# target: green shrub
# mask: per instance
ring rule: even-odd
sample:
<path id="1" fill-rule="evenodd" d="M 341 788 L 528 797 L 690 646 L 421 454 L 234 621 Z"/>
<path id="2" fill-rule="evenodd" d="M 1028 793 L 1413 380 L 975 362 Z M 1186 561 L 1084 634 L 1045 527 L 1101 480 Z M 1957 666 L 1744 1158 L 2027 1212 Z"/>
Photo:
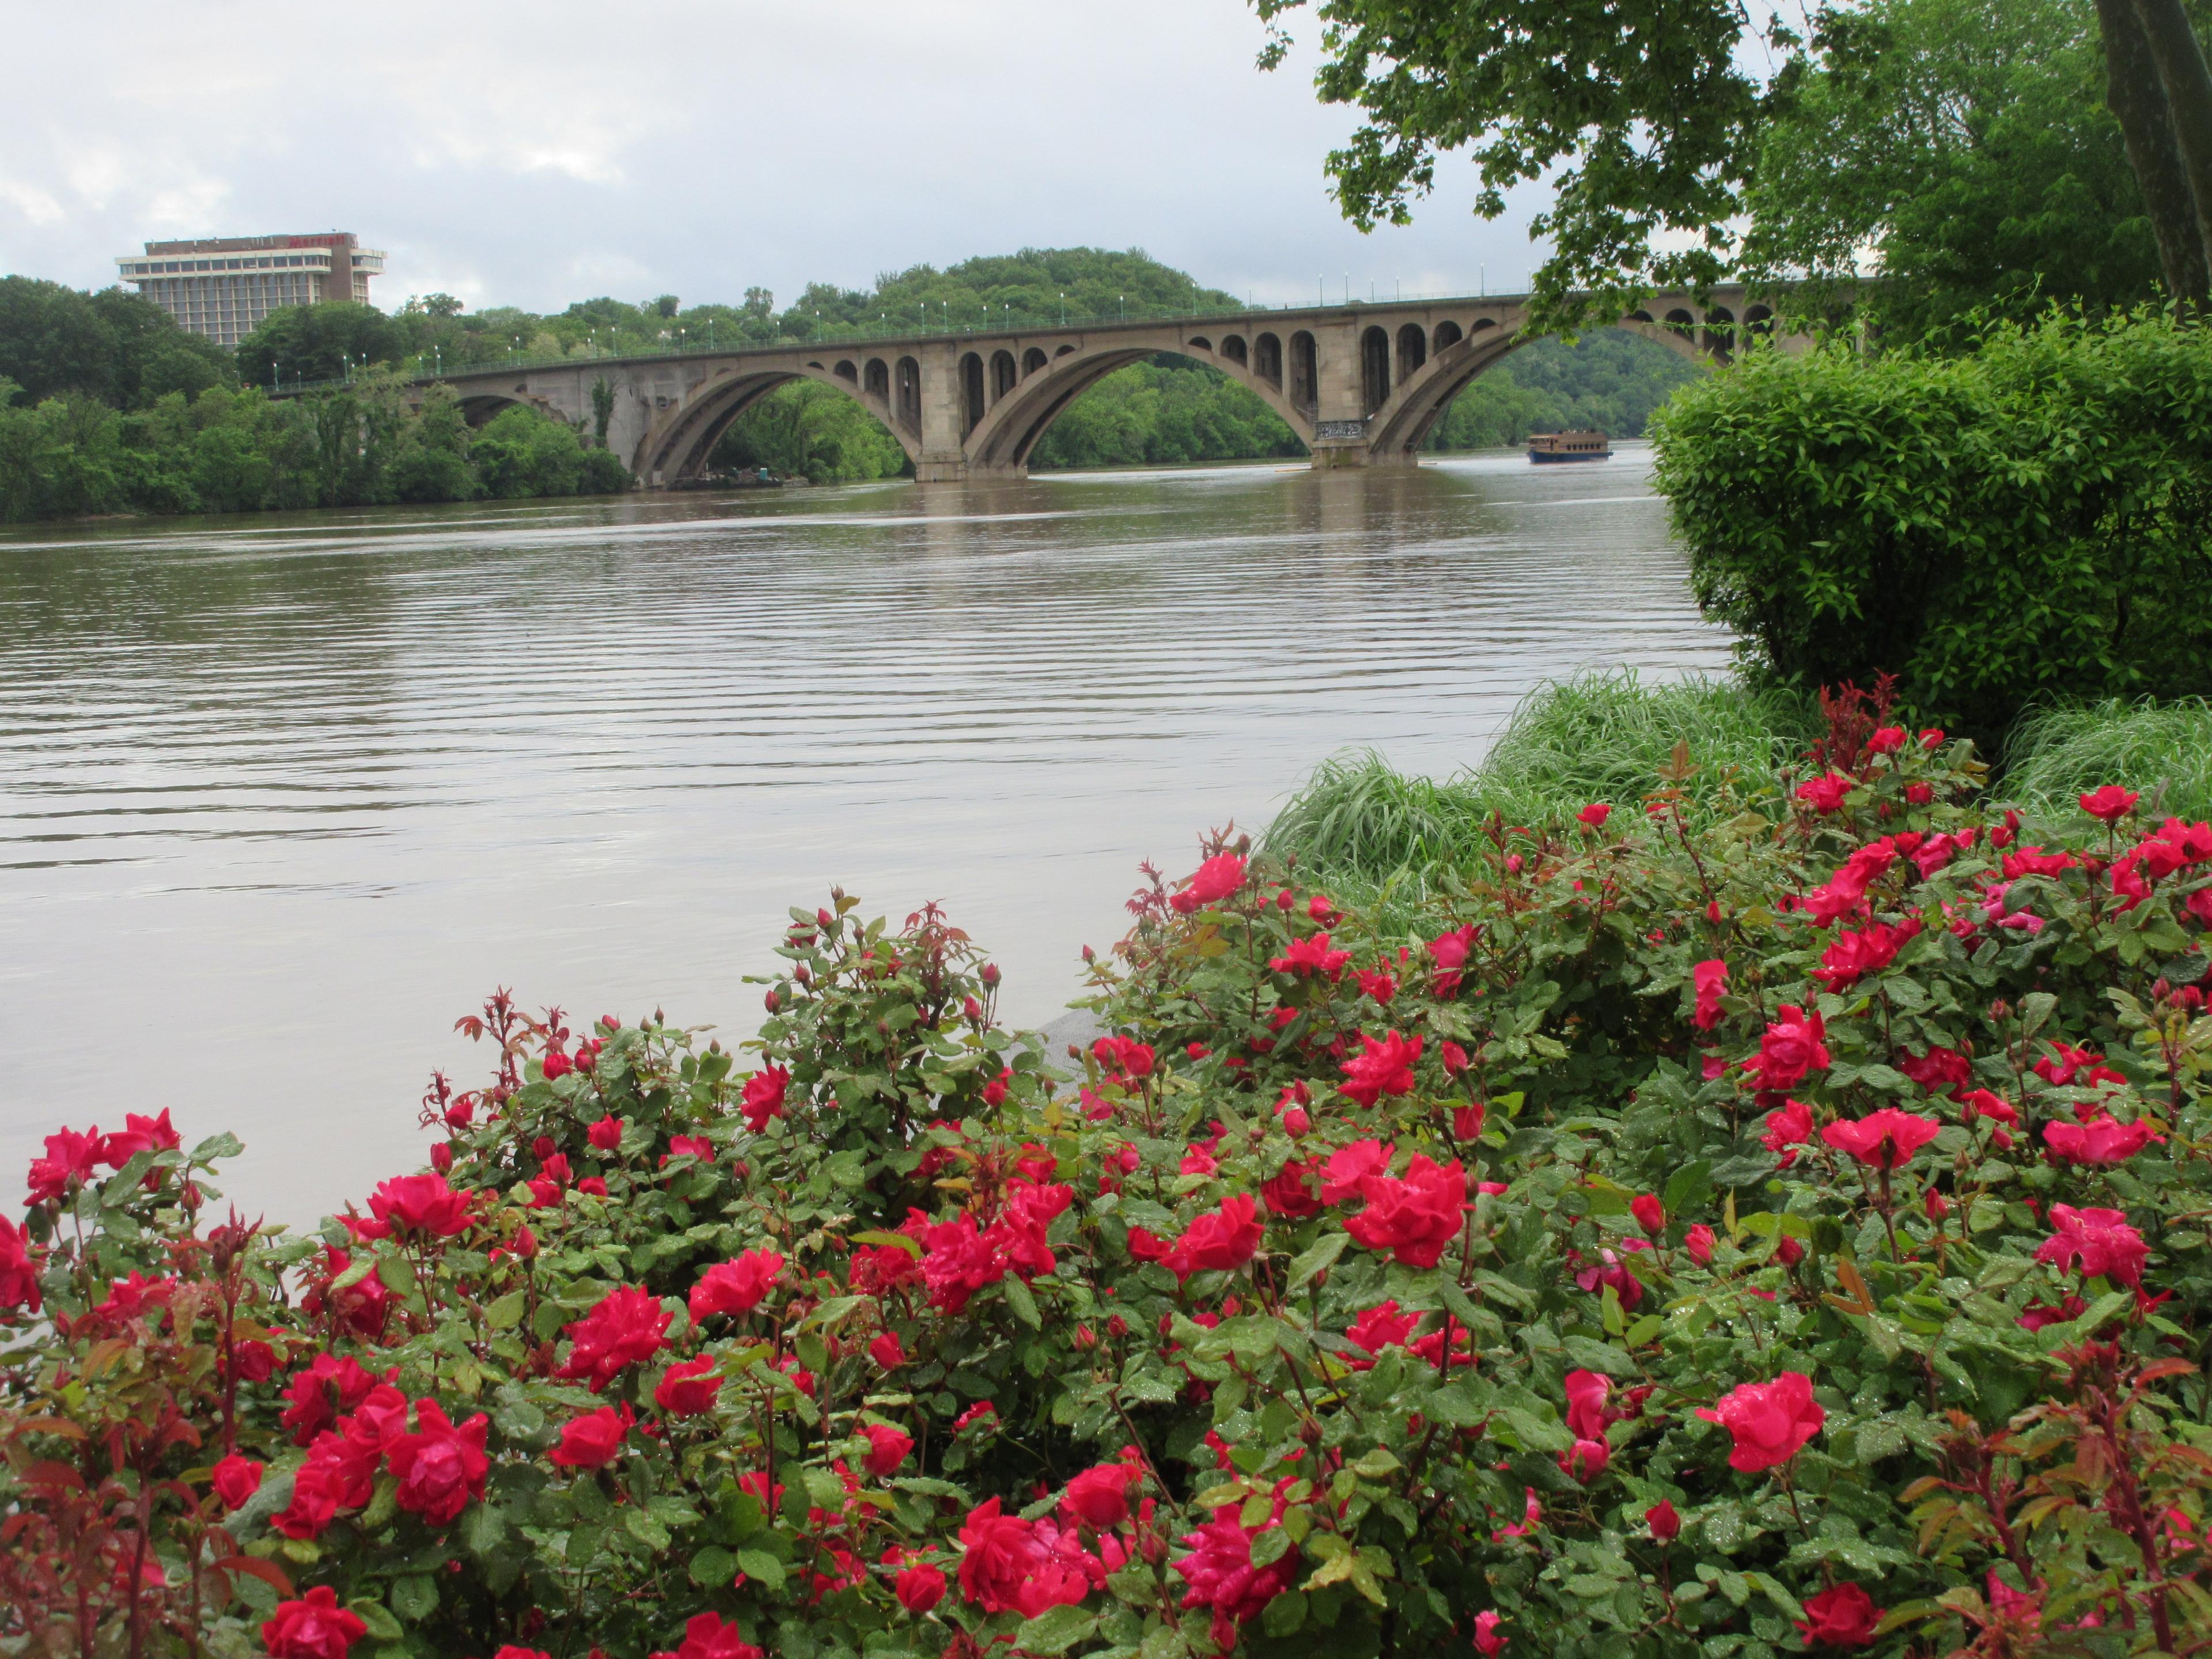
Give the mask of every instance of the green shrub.
<path id="1" fill-rule="evenodd" d="M 2212 1316 L 2212 1021 L 2204 1018 L 2212 827 L 2153 823 L 2116 796 L 2036 848 L 1976 807 L 1970 749 L 1889 727 L 1808 793 L 1715 801 L 1702 830 L 1632 809 L 1500 842 L 1480 866 L 1434 892 L 1413 947 L 1218 840 L 1188 879 L 1148 884 L 1095 1000 L 1110 1030 L 1060 1079 L 994 1017 L 995 969 L 937 913 L 863 926 L 848 898 L 793 915 L 759 1036 L 738 1053 L 664 1023 L 528 1018 L 503 994 L 469 1021 L 490 1075 L 465 1093 L 436 1078 L 422 1107 L 432 1163 L 300 1237 L 227 1212 L 209 1181 L 236 1141 L 186 1139 L 166 1111 L 48 1137 L 19 1225 L 0 1214 L 0 1651 L 147 1659 L 860 1659 L 1024 1654 L 1060 1659 L 1366 1659 L 1435 1651 L 1504 1659 L 1771 1659 L 1783 1652 L 2124 1659 L 2212 1644 L 2212 1437 L 2198 1363 Z"/>
<path id="2" fill-rule="evenodd" d="M 1918 714 L 1992 736 L 2028 703 L 2075 697 L 2201 695 L 2212 690 L 2212 608 L 2203 604 L 2212 489 L 2212 335 L 2156 314 L 2095 324 L 2055 318 L 2030 328 L 1996 327 L 1972 356 L 1943 361 L 1904 351 L 1871 358 L 1837 346 L 1796 357 L 1757 353 L 1733 372 L 1686 388 L 1657 419 L 1658 481 L 1691 554 L 1693 586 L 1706 613 L 1739 629 L 1759 667 L 1800 690 L 1895 672 Z"/>
<path id="3" fill-rule="evenodd" d="M 2191 817 L 2212 817 L 2212 703 L 2194 697 L 2166 703 L 2106 702 L 2029 713 L 2013 731 L 2005 750 L 2004 793 L 2021 804 L 2061 812 L 2073 810 L 2079 795 L 2112 782 L 2138 792 L 2165 812 Z"/>

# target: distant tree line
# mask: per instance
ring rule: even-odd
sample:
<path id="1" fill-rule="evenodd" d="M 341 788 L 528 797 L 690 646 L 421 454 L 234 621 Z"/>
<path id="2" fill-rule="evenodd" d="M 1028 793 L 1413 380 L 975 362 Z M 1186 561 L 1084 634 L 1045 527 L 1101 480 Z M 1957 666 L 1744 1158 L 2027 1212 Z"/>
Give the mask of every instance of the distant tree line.
<path id="1" fill-rule="evenodd" d="M 191 513 L 587 493 L 626 488 L 629 476 L 592 434 L 529 410 L 512 409 L 471 433 L 450 395 L 435 390 L 416 408 L 400 386 L 417 368 L 479 366 L 514 352 L 546 356 L 647 350 L 694 339 L 763 339 L 886 320 L 1057 322 L 1064 293 L 1069 317 L 1233 307 L 1237 301 L 1136 252 L 1040 251 L 888 275 L 866 293 L 816 285 L 781 313 L 758 288 L 738 307 L 682 307 L 672 295 L 636 305 L 602 297 L 545 317 L 503 307 L 471 313 L 447 295 L 412 301 L 393 314 L 343 302 L 274 312 L 233 354 L 179 327 L 151 301 L 116 290 L 91 295 L 23 277 L 0 278 L 0 520 L 117 512 Z M 1304 452 L 1293 433 L 1260 397 L 1212 368 L 1168 354 L 1109 374 L 1054 422 L 1031 459 L 1040 471 L 1294 457 Z M 1439 422 L 1428 447 L 1453 450 L 1516 441 L 1531 430 L 1587 424 L 1634 436 L 1652 409 L 1694 371 L 1659 348 L 1608 330 L 1571 348 L 1540 343 L 1478 380 Z M 714 471 L 760 467 L 826 483 L 898 477 L 912 470 L 904 449 L 860 404 L 829 386 L 795 382 L 763 398 L 732 423 L 708 462 Z M 268 395 L 303 382 L 314 390 L 301 399 Z"/>

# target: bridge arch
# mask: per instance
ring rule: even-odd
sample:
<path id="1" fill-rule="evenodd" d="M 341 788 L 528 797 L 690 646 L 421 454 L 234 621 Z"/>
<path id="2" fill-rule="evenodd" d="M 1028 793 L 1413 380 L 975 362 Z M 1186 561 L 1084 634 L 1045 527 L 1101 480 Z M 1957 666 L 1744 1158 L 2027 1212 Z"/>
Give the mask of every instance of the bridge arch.
<path id="1" fill-rule="evenodd" d="M 462 396 L 458 401 L 465 422 L 471 428 L 480 428 L 508 407 L 534 407 L 526 397 L 486 391 L 473 391 Z"/>
<path id="2" fill-rule="evenodd" d="M 891 404 L 877 391 L 876 382 L 884 366 L 879 358 L 866 364 L 864 386 L 838 372 L 813 364 L 773 369 L 729 368 L 709 379 L 649 428 L 633 454 L 632 469 L 641 478 L 668 483 L 696 475 L 731 423 L 742 413 L 784 383 L 801 380 L 828 386 L 860 404 L 898 441 L 911 460 L 920 465 L 919 370 L 915 368 L 915 417 L 910 428 L 898 418 Z M 915 360 L 903 357 L 898 367 L 902 373 Z"/>
<path id="3" fill-rule="evenodd" d="M 1390 338 L 1387 331 L 1378 325 L 1370 325 L 1360 336 L 1360 365 L 1363 412 L 1370 417 L 1390 398 L 1391 388 Z"/>
<path id="4" fill-rule="evenodd" d="M 1203 358 L 1193 349 L 1199 343 L 1166 330 L 1136 336 L 1117 334 L 1085 347 L 1063 346 L 1055 358 L 992 405 L 982 422 L 969 434 L 966 447 L 968 464 L 974 472 L 1002 474 L 1026 467 L 1030 454 L 1053 422 L 1083 393 L 1115 370 L 1161 354 L 1178 356 L 1212 368 L 1259 396 L 1285 422 L 1302 443 L 1310 449 L 1316 435 L 1310 415 L 1294 407 L 1280 389 L 1245 363 L 1213 356 L 1209 346 Z"/>
<path id="5" fill-rule="evenodd" d="M 1392 398 L 1369 419 L 1369 447 L 1371 460 L 1382 464 L 1412 464 L 1429 431 L 1448 407 L 1473 380 L 1521 348 L 1545 337 L 1498 326 L 1492 319 L 1480 319 L 1470 325 L 1468 334 L 1437 349 L 1423 369 L 1402 380 Z M 1654 323 L 1640 313 L 1617 325 L 1639 336 L 1665 343 L 1679 353 L 1702 362 L 1726 360 L 1719 345 L 1700 347 L 1694 338 L 1685 338 L 1680 326 Z M 1709 316 L 1708 338 L 1720 340 L 1734 331 L 1725 310 Z"/>

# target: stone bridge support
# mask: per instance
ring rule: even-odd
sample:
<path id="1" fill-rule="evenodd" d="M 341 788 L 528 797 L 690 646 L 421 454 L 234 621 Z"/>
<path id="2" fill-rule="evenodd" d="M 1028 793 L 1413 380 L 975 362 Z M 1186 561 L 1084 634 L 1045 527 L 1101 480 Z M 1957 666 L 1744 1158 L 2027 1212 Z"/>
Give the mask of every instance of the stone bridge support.
<path id="1" fill-rule="evenodd" d="M 722 352 L 568 361 L 556 365 L 446 374 L 473 422 L 516 403 L 594 428 L 593 388 L 603 380 L 614 394 L 606 442 L 652 489 L 697 476 L 730 422 L 778 385 L 811 380 L 855 399 L 903 446 L 921 482 L 1024 477 L 1042 435 L 1075 398 L 1115 368 L 1167 352 L 1215 368 L 1266 401 L 1308 447 L 1316 468 L 1413 465 L 1431 426 L 1471 380 L 1528 341 L 1525 299 L 1508 296 L 1340 306 L 1187 319 L 769 346 Z M 1623 325 L 1697 362 L 1726 362 L 1746 336 L 1771 331 L 1771 314 L 1741 288 L 1722 287 L 1705 295 L 1657 295 Z M 1802 349 L 1807 342 L 1793 337 L 1778 341 L 1784 349 Z"/>

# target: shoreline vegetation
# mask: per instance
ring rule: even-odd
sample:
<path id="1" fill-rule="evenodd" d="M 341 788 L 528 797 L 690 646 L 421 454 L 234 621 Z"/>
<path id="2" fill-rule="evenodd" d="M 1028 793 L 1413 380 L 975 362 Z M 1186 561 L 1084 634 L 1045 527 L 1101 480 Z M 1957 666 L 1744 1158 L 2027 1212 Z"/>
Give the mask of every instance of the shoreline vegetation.
<path id="1" fill-rule="evenodd" d="M 113 289 L 93 295 L 20 276 L 0 277 L 0 524 L 134 514 L 221 513 L 610 493 L 634 482 L 591 429 L 516 408 L 472 430 L 435 387 L 412 408 L 403 373 L 501 362 L 508 355 L 591 356 L 705 337 L 741 343 L 858 326 L 872 315 L 1047 321 L 1067 306 L 1138 314 L 1237 301 L 1143 255 L 1079 249 L 1036 251 L 884 276 L 867 291 L 813 286 L 780 313 L 763 289 L 736 307 L 592 300 L 547 317 L 497 307 L 468 313 L 447 295 L 414 300 L 390 316 L 358 304 L 280 310 L 230 354 L 182 330 L 149 301 Z M 1303 447 L 1262 400 L 1214 368 L 1165 355 L 1115 372 L 1075 401 L 1040 442 L 1035 465 L 1046 471 L 1302 457 Z M 1472 384 L 1437 422 L 1427 449 L 1451 453 L 1517 441 L 1536 428 L 1595 426 L 1632 438 L 1673 391 L 1699 372 L 1651 343 L 1606 329 L 1577 342 L 1536 341 Z M 907 476 L 912 466 L 902 448 L 863 408 L 830 388 L 797 381 L 771 392 L 733 422 L 707 465 L 718 474 L 758 468 L 827 484 Z M 258 389 L 283 380 L 345 382 L 296 399 L 272 399 Z"/>
<path id="2" fill-rule="evenodd" d="M 756 1035 L 732 1047 L 665 1020 L 531 1013 L 502 991 L 459 1026 L 483 1046 L 483 1076 L 425 1091 L 428 1167 L 363 1185 L 365 1202 L 299 1234 L 219 1207 L 233 1138 L 152 1112 L 55 1133 L 31 1169 L 23 1224 L 0 1216 L 0 1617 L 37 1652 L 285 1659 L 602 1653 L 613 1659 L 963 1655 L 1367 1659 L 1420 1640 L 1501 1656 L 1607 1651 L 1623 1623 L 1680 1634 L 1632 1651 L 1964 1650 L 1985 1629 L 2144 1627 L 2109 1652 L 2187 1651 L 2212 1634 L 2197 1506 L 2205 1481 L 2194 1346 L 2212 1309 L 2205 1235 L 2212 829 L 2118 781 L 2021 809 L 1966 740 L 1899 723 L 1888 689 L 1798 703 L 1732 684 L 1582 681 L 1534 697 L 1466 789 L 1490 811 L 1413 897 L 1388 885 L 1388 838 L 1327 848 L 1309 811 L 1263 847 L 1216 833 L 1179 879 L 1146 872 L 1126 939 L 1087 969 L 1098 1039 L 1060 1054 L 999 1022 L 997 966 L 933 906 L 893 926 L 842 893 L 790 914 Z M 2066 1517 L 2131 1504 L 2182 1519 L 2130 1550 Z M 2014 777 L 2084 729 L 2028 742 Z"/>

